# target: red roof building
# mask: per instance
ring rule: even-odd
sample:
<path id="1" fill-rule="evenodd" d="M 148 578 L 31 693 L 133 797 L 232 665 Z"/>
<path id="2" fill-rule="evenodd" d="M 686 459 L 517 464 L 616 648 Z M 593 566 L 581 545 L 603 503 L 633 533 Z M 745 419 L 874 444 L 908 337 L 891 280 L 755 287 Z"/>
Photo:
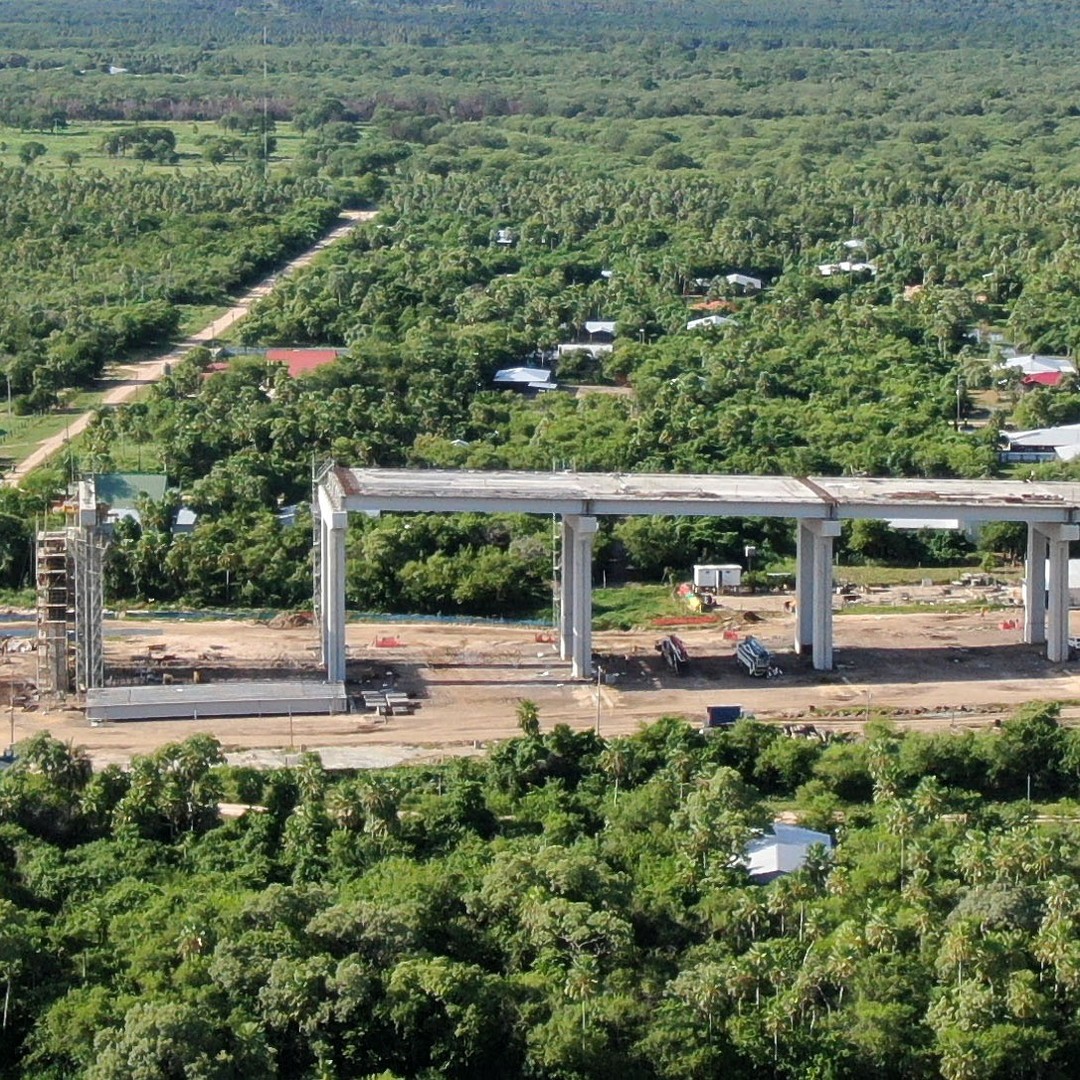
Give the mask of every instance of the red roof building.
<path id="1" fill-rule="evenodd" d="M 712 312 L 723 311 L 738 311 L 738 305 L 732 301 L 727 299 L 719 298 L 696 303 L 690 305 L 691 310 Z"/>
<path id="2" fill-rule="evenodd" d="M 1054 387 L 1061 384 L 1063 377 L 1063 372 L 1059 371 L 1049 371 L 1045 372 L 1037 372 L 1024 376 L 1021 381 L 1024 386 L 1041 386 Z"/>

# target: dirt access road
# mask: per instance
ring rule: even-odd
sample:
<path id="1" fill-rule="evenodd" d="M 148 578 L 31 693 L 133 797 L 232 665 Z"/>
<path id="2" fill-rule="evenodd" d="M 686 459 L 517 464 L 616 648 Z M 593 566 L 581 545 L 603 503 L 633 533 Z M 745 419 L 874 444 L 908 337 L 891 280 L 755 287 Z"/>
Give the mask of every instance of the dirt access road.
<path id="1" fill-rule="evenodd" d="M 893 714 L 900 726 L 924 729 L 989 724 L 1033 698 L 1080 703 L 1080 663 L 1050 664 L 1038 647 L 1022 645 L 1014 615 L 1000 612 L 889 614 L 838 613 L 835 621 L 836 671 L 820 674 L 789 650 L 794 622 L 778 597 L 749 597 L 725 610 L 721 623 L 679 631 L 693 657 L 688 673 L 678 676 L 667 671 L 654 647 L 663 630 L 596 633 L 594 644 L 607 673 L 598 708 L 596 683 L 574 682 L 547 634 L 527 627 L 414 623 L 349 624 L 349 677 L 372 689 L 393 687 L 416 696 L 416 712 L 384 721 L 363 712 L 345 716 L 116 723 L 90 728 L 78 709 L 14 709 L 16 739 L 43 728 L 88 748 L 97 763 L 120 762 L 201 730 L 212 733 L 241 760 L 269 764 L 305 747 L 321 751 L 327 764 L 361 767 L 475 751 L 490 741 L 516 735 L 516 707 L 523 698 L 537 702 L 544 729 L 561 722 L 581 729 L 599 723 L 603 734 L 628 733 L 665 714 L 681 714 L 699 723 L 708 705 L 739 704 L 764 720 L 810 722 L 819 727 L 858 727 L 868 715 Z M 241 677 L 318 677 L 316 632 L 310 627 L 277 628 L 257 622 L 124 620 L 107 623 L 107 669 L 117 675 L 150 667 L 184 682 L 197 670 L 204 681 Z M 753 680 L 739 672 L 726 631 L 752 632 L 775 650 L 784 675 L 772 680 Z M 5 676 L 33 678 L 33 654 L 8 653 L 0 670 L 0 696 Z"/>
<path id="2" fill-rule="evenodd" d="M 376 211 L 345 210 L 339 216 L 344 219 L 309 249 L 244 292 L 226 312 L 207 326 L 163 353 L 144 361 L 119 367 L 109 389 L 102 398 L 102 406 L 115 406 L 130 401 L 142 388 L 159 380 L 193 348 L 215 340 L 246 316 L 253 305 L 273 291 L 279 281 L 311 263 L 318 254 L 348 234 L 360 223 L 374 219 Z M 63 432 L 42 441 L 33 452 L 7 472 L 3 481 L 17 486 L 30 472 L 44 464 L 64 447 L 66 442 L 82 433 L 90 424 L 94 410 L 74 416 Z"/>

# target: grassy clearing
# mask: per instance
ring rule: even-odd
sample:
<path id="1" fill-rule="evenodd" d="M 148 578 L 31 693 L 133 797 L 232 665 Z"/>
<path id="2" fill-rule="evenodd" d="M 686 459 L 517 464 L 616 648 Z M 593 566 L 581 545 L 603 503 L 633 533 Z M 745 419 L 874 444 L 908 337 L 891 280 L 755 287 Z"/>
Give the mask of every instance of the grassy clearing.
<path id="1" fill-rule="evenodd" d="M 630 584 L 620 587 L 596 589 L 593 594 L 594 626 L 598 629 L 628 629 L 649 625 L 655 618 L 693 614 L 687 606 L 676 598 L 668 586 L 660 585 Z M 973 567 L 915 568 L 862 566 L 836 569 L 836 579 L 869 586 L 894 586 L 913 584 L 929 579 L 935 584 L 947 584 L 972 571 Z M 931 611 L 943 613 L 967 613 L 1014 610 L 1007 605 L 995 605 L 980 601 L 957 600 L 947 603 L 871 604 L 857 603 L 837 612 L 852 614 L 916 614 Z M 1020 570 L 1011 570 L 996 576 L 1019 579 Z"/>
<path id="2" fill-rule="evenodd" d="M 918 585 L 926 580 L 935 585 L 947 585 L 965 575 L 981 573 L 977 565 L 969 565 L 938 567 L 893 567 L 869 565 L 856 566 L 838 566 L 834 568 L 834 580 L 861 586 L 887 586 Z M 1019 581 L 1022 576 L 1022 567 L 995 569 L 992 576 L 1001 580 Z"/>
<path id="3" fill-rule="evenodd" d="M 62 432 L 73 420 L 84 412 L 100 405 L 104 392 L 101 388 L 72 393 L 58 410 L 40 415 L 21 416 L 0 414 L 0 456 L 14 463 L 18 463 L 39 447 L 40 442 Z"/>
<path id="4" fill-rule="evenodd" d="M 181 314 L 178 335 L 186 337 L 202 329 L 229 310 L 229 306 L 209 305 L 184 305 L 179 308 Z"/>
<path id="5" fill-rule="evenodd" d="M 687 606 L 674 598 L 670 587 L 663 585 L 646 585 L 633 584 L 615 588 L 604 588 L 593 590 L 593 623 L 595 628 L 601 630 L 628 630 L 649 624 L 654 618 L 660 617 L 691 614 Z"/>
<path id="6" fill-rule="evenodd" d="M 58 132 L 25 131 L 0 125 L 0 165 L 22 168 L 18 150 L 26 143 L 36 142 L 46 146 L 46 153 L 29 167 L 36 171 L 98 171 L 108 174 L 134 169 L 151 172 L 190 171 L 201 169 L 231 169 L 249 167 L 250 162 L 230 160 L 215 167 L 205 160 L 199 138 L 229 135 L 211 121 L 187 122 L 154 121 L 143 125 L 170 129 L 175 135 L 179 162 L 171 165 L 140 161 L 132 157 L 110 157 L 102 148 L 102 142 L 110 135 L 139 126 L 131 122 L 77 122 Z M 281 166 L 296 157 L 302 138 L 290 125 L 282 124 L 275 134 L 277 149 L 271 156 L 271 170 Z M 71 166 L 64 161 L 64 155 L 70 152 L 80 156 Z"/>

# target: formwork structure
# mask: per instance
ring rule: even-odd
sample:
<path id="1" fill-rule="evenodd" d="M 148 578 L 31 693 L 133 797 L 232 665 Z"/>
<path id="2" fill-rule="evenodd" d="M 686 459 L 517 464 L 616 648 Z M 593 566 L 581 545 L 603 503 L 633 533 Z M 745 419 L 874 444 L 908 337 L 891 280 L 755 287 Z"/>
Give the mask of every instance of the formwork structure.
<path id="1" fill-rule="evenodd" d="M 79 482 L 76 499 L 65 506 L 68 521 L 64 529 L 38 531 L 35 548 L 35 579 L 37 591 L 37 680 L 39 691 L 56 694 L 85 691 L 104 684 L 103 633 L 103 571 L 105 538 L 100 527 L 98 507 L 93 480 Z"/>

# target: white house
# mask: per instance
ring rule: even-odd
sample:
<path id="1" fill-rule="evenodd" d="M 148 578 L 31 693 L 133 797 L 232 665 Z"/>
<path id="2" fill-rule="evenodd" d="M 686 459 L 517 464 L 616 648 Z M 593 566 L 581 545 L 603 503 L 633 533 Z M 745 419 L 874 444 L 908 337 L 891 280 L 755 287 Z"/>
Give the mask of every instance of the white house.
<path id="1" fill-rule="evenodd" d="M 1053 460 L 1070 461 L 1080 456 L 1080 423 L 1015 432 L 1001 432 L 1002 437 L 1007 444 L 1001 455 L 1002 462 L 1031 462 Z"/>
<path id="2" fill-rule="evenodd" d="M 1069 357 L 1032 354 L 1026 354 L 1010 357 L 1004 360 L 1001 365 L 1005 369 L 1018 370 L 1025 376 L 1053 373 L 1070 374 L 1076 374 L 1076 365 Z"/>
<path id="3" fill-rule="evenodd" d="M 782 875 L 796 872 L 806 863 L 809 851 L 814 845 L 820 845 L 830 851 L 834 845 L 829 834 L 779 822 L 773 822 L 772 835 L 766 835 L 749 842 L 745 850 L 745 863 L 751 880 L 759 884 L 765 884 Z"/>
<path id="4" fill-rule="evenodd" d="M 746 290 L 762 291 L 763 285 L 763 280 L 737 272 L 726 275 L 724 280 L 730 285 L 736 285 Z"/>
<path id="5" fill-rule="evenodd" d="M 494 377 L 494 383 L 501 387 L 525 390 L 544 391 L 557 389 L 557 384 L 552 380 L 553 372 L 548 369 L 521 366 L 498 370 Z"/>
<path id="6" fill-rule="evenodd" d="M 587 353 L 596 356 L 614 351 L 611 343 L 597 343 L 565 343 L 557 345 L 556 352 L 557 357 L 562 358 L 575 353 Z"/>
<path id="7" fill-rule="evenodd" d="M 844 260 L 836 263 L 818 264 L 817 269 L 820 275 L 828 277 L 843 274 L 868 273 L 875 276 L 878 270 L 875 263 L 867 261 L 856 261 Z"/>
<path id="8" fill-rule="evenodd" d="M 737 325 L 736 320 L 729 317 L 714 314 L 688 321 L 685 328 L 689 330 L 707 329 L 716 327 Z"/>
<path id="9" fill-rule="evenodd" d="M 591 320 L 585 322 L 584 326 L 587 333 L 591 335 L 600 334 L 615 337 L 616 323 L 614 320 Z"/>

